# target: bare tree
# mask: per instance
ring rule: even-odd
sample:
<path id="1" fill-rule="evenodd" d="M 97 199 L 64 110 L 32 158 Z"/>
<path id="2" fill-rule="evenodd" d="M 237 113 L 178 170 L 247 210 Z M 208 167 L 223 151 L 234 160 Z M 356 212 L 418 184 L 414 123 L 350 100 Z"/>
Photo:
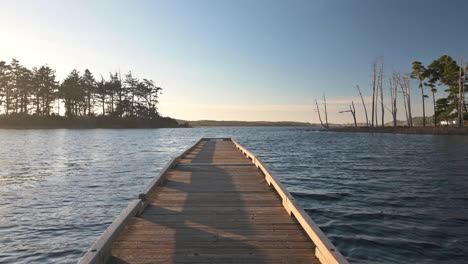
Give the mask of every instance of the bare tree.
<path id="1" fill-rule="evenodd" d="M 356 87 L 359 93 L 363 106 L 365 114 L 366 120 L 366 125 L 369 126 L 369 122 L 367 110 L 362 94 L 360 87 L 357 84 Z"/>
<path id="2" fill-rule="evenodd" d="M 384 58 L 382 55 L 381 60 L 381 66 L 379 72 L 379 86 L 380 90 L 381 108 L 381 126 L 383 127 L 385 126 L 384 115 L 385 111 L 384 104 L 384 95 L 383 88 L 384 70 Z"/>
<path id="3" fill-rule="evenodd" d="M 354 126 L 357 127 L 356 114 L 354 103 L 353 100 L 351 105 L 349 105 L 349 110 L 340 111 L 339 113 L 343 113 L 350 112 L 352 114 L 354 121 Z"/>
<path id="4" fill-rule="evenodd" d="M 350 107 L 350 110 L 353 116 L 355 127 L 357 127 L 356 112 L 353 100 L 352 103 Z"/>
<path id="5" fill-rule="evenodd" d="M 461 128 L 463 127 L 464 123 L 464 82 L 465 84 L 463 69 L 463 54 L 460 58 L 459 80 L 459 94 L 458 113 L 458 127 Z"/>
<path id="6" fill-rule="evenodd" d="M 377 60 L 374 60 L 372 67 L 373 71 L 373 76 L 372 93 L 372 121 L 371 126 L 374 127 L 375 121 L 374 122 L 375 108 L 376 93 L 376 89 L 377 65 Z M 376 121 L 376 116 L 375 119 Z"/>
<path id="7" fill-rule="evenodd" d="M 318 104 L 317 100 L 315 100 L 316 105 L 316 109 L 315 109 L 318 114 L 319 120 L 321 124 L 324 128 L 328 129 L 328 126 L 324 124 L 321 117 L 320 108 Z"/>
<path id="8" fill-rule="evenodd" d="M 467 106 L 465 102 L 465 91 L 466 93 L 465 87 L 467 80 L 467 75 L 466 77 L 468 70 L 468 63 L 465 63 L 465 65 L 463 77 L 462 94 L 462 98 L 461 100 L 463 108 L 463 112 L 466 113 L 468 111 Z"/>
<path id="9" fill-rule="evenodd" d="M 407 123 L 410 128 L 413 127 L 412 119 L 411 106 L 411 102 L 410 83 L 410 79 L 408 74 L 405 74 L 405 76 L 402 76 L 399 81 L 403 96 L 404 100 L 405 111 L 406 113 Z"/>
<path id="10" fill-rule="evenodd" d="M 324 104 L 325 112 L 325 119 L 327 129 L 329 127 L 328 120 L 327 111 L 327 107 L 325 93 L 323 95 Z"/>
<path id="11" fill-rule="evenodd" d="M 390 82 L 390 86 L 391 104 L 391 112 L 393 119 L 393 127 L 396 127 L 397 125 L 397 95 L 400 78 L 399 74 L 394 72 L 392 75 L 392 79 L 391 77 L 389 81 Z"/>
<path id="12" fill-rule="evenodd" d="M 403 96 L 403 103 L 405 111 L 406 121 L 407 119 L 407 124 L 409 127 L 409 118 L 408 114 L 407 99 L 405 84 L 403 77 L 399 74 L 397 75 L 398 81 L 398 83 L 401 89 L 401 92 Z"/>
<path id="13" fill-rule="evenodd" d="M 407 97 L 408 105 L 408 114 L 410 123 L 410 127 L 413 127 L 412 111 L 411 108 L 411 98 L 410 81 L 409 75 L 408 73 L 405 77 L 405 81 Z"/>

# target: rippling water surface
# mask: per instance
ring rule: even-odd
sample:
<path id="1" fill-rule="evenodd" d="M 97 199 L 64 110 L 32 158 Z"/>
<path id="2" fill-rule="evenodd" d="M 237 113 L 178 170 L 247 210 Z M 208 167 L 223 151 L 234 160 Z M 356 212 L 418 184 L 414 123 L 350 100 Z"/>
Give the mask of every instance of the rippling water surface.
<path id="1" fill-rule="evenodd" d="M 169 160 L 201 137 L 232 136 L 265 161 L 344 255 L 353 263 L 465 263 L 468 258 L 468 137 L 446 136 L 340 133 L 324 133 L 301 128 L 234 128 L 215 128 L 128 130 L 0 130 L 0 263 L 75 263 L 79 258 L 114 219 Z"/>

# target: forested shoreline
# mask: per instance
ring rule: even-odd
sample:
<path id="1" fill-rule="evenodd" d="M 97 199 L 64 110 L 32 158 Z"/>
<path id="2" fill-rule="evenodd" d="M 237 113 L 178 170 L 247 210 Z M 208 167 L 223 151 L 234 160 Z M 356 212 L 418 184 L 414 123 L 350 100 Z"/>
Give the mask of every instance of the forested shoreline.
<path id="1" fill-rule="evenodd" d="M 138 79 L 130 71 L 123 76 L 119 72 L 111 73 L 106 78 L 102 75 L 97 79 L 88 68 L 81 74 L 77 69 L 73 69 L 63 81 L 57 79 L 55 70 L 46 65 L 29 69 L 21 65 L 18 60 L 12 59 L 11 64 L 0 60 L 0 128 L 44 127 L 59 128 L 96 128 L 175 127 L 179 126 L 175 119 L 160 116 L 157 106 L 162 88 L 156 85 L 154 81 L 146 78 Z"/>
<path id="2" fill-rule="evenodd" d="M 384 58 L 380 57 L 372 63 L 372 102 L 369 113 L 364 99 L 363 92 L 359 85 L 355 85 L 360 98 L 365 119 L 364 127 L 374 129 L 359 129 L 357 130 L 377 132 L 390 130 L 385 129 L 389 121 L 385 119 L 386 113 L 391 115 L 391 125 L 396 132 L 402 130 L 397 128 L 402 126 L 410 128 L 415 127 L 414 120 L 413 104 L 411 99 L 414 93 L 410 83 L 412 79 L 416 81 L 421 98 L 422 108 L 422 117 L 420 117 L 422 127 L 455 126 L 462 129 L 468 118 L 468 107 L 464 97 L 468 90 L 467 80 L 468 63 L 464 62 L 462 55 L 458 64 L 451 56 L 443 55 L 426 66 L 417 60 L 412 62 L 411 72 L 404 73 L 393 70 L 390 76 L 384 76 Z M 323 111 L 315 99 L 317 113 L 321 125 L 327 129 L 330 127 L 328 121 L 326 99 L 324 93 L 323 98 Z M 357 114 L 354 101 L 350 101 L 349 108 L 338 113 L 351 113 L 355 128 L 360 128 L 357 121 Z M 432 95 L 432 116 L 426 113 L 426 101 L 429 91 Z M 397 119 L 397 115 L 402 109 L 406 118 L 404 124 Z M 436 93 L 442 88 L 446 95 L 436 99 Z M 431 129 L 423 133 L 431 133 Z"/>

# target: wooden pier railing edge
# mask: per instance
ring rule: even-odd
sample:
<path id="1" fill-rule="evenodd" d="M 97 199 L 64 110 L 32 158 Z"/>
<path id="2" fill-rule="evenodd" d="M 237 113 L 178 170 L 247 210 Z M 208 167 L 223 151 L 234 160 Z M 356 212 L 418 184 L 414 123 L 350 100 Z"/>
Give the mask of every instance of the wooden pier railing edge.
<path id="1" fill-rule="evenodd" d="M 238 143 L 235 139 L 231 139 L 237 148 L 249 158 L 256 167 L 260 169 L 265 176 L 265 181 L 271 186 L 272 186 L 282 199 L 284 208 L 290 215 L 294 216 L 305 231 L 314 243 L 316 247 L 316 251 L 315 253 L 318 259 L 324 264 L 348 264 L 348 262 L 323 232 L 319 227 L 295 200 L 289 192 L 274 175 L 261 160 L 248 150 Z"/>
<path id="2" fill-rule="evenodd" d="M 185 150 L 179 155 L 171 159 L 161 171 L 156 175 L 139 195 L 139 200 L 133 200 L 115 219 L 111 224 L 101 235 L 85 254 L 83 257 L 78 260 L 78 264 L 99 264 L 106 263 L 110 256 L 111 246 L 113 242 L 117 237 L 120 232 L 132 216 L 139 215 L 144 210 L 147 205 L 146 198 L 151 191 L 162 182 L 167 171 L 172 168 L 177 164 L 180 158 L 192 150 L 200 142 L 206 139 L 202 138 L 197 141 L 190 147 Z"/>
<path id="3" fill-rule="evenodd" d="M 250 159 L 255 166 L 262 171 L 268 184 L 274 188 L 283 201 L 283 206 L 290 215 L 294 216 L 316 246 L 315 254 L 323 264 L 347 264 L 348 262 L 341 254 L 305 211 L 300 207 L 292 196 L 282 184 L 256 156 L 238 143 L 237 141 L 231 138 L 202 138 L 179 155 L 173 158 L 150 182 L 140 194 L 138 200 L 133 200 L 120 214 L 89 249 L 82 258 L 78 259 L 78 264 L 95 264 L 106 263 L 110 256 L 111 246 L 113 242 L 130 219 L 132 217 L 141 213 L 147 205 L 146 198 L 153 189 L 161 183 L 164 179 L 166 172 L 179 162 L 180 158 L 192 150 L 203 140 L 215 140 L 232 141 L 237 148 Z"/>
<path id="4" fill-rule="evenodd" d="M 157 176 L 152 179 L 145 188 L 139 195 L 139 198 L 144 201 L 146 201 L 146 197 L 150 194 L 153 189 L 160 184 L 163 179 L 164 181 L 164 175 L 166 171 L 174 167 L 179 161 L 181 157 L 190 152 L 194 148 L 203 140 L 205 140 L 206 139 L 202 138 L 197 141 L 191 146 L 185 150 L 179 155 L 175 157 L 169 162 L 166 165 Z"/>
<path id="5" fill-rule="evenodd" d="M 141 206 L 142 202 L 141 200 L 133 200 L 120 214 L 102 234 L 78 262 L 80 264 L 95 264 L 106 263 L 106 262 L 110 256 L 111 245 L 119 233 L 124 227 L 130 219 L 132 217 L 136 215 L 139 210 Z"/>

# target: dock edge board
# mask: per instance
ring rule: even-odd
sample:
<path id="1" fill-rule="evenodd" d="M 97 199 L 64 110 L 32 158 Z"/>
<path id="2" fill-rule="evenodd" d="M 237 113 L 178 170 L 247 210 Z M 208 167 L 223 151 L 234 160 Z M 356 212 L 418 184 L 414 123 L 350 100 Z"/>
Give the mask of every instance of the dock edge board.
<path id="1" fill-rule="evenodd" d="M 115 219 L 77 263 L 80 264 L 101 264 L 105 263 L 109 260 L 111 251 L 111 245 L 128 222 L 131 217 L 141 214 L 147 206 L 146 198 L 157 186 L 163 182 L 166 172 L 177 164 L 182 157 L 193 149 L 202 141 L 208 140 L 219 141 L 232 141 L 236 147 L 238 149 L 251 160 L 254 165 L 264 174 L 266 182 L 275 190 L 282 199 L 283 206 L 290 216 L 295 217 L 298 222 L 316 246 L 315 254 L 322 264 L 348 264 L 348 262 L 304 210 L 300 207 L 292 196 L 280 182 L 256 156 L 238 143 L 237 141 L 231 138 L 201 138 L 194 144 L 179 155 L 170 160 L 164 168 L 156 175 L 139 195 L 137 200 L 133 200 Z"/>
<path id="2" fill-rule="evenodd" d="M 164 180 L 165 175 L 167 171 L 175 166 L 183 155 L 189 152 L 198 145 L 201 141 L 207 139 L 203 138 L 196 141 L 192 146 L 188 148 L 179 155 L 171 159 L 166 165 L 150 182 L 139 195 L 137 200 L 132 201 L 115 219 L 111 224 L 101 235 L 85 254 L 78 260 L 77 264 L 102 264 L 107 262 L 111 255 L 111 245 L 128 222 L 131 217 L 141 214 L 147 206 L 146 198 L 149 193 Z"/>
<path id="3" fill-rule="evenodd" d="M 274 175 L 261 160 L 252 153 L 237 142 L 236 140 L 232 139 L 233 142 L 238 149 L 251 160 L 254 165 L 264 174 L 266 182 L 275 189 L 275 190 L 282 199 L 283 206 L 290 216 L 294 216 L 304 230 L 316 246 L 315 254 L 322 264 L 348 264 L 348 261 L 344 257 L 332 243 L 319 227 L 295 200 L 289 192 Z"/>

